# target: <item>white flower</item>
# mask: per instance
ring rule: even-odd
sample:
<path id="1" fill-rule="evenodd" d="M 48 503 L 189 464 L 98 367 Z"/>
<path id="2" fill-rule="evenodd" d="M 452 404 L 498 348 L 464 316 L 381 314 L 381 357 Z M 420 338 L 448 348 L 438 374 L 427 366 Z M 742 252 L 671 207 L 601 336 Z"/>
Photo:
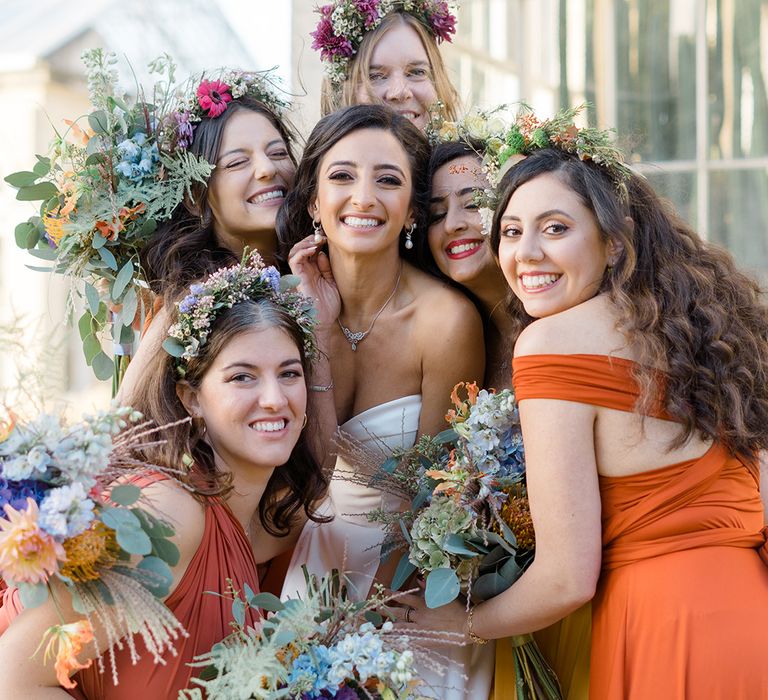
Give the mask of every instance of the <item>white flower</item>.
<path id="1" fill-rule="evenodd" d="M 53 536 L 65 538 L 72 537 L 84 531 L 93 519 L 94 502 L 87 495 L 85 489 L 80 482 L 52 489 L 48 492 L 40 505 L 39 523 L 41 528 Z"/>

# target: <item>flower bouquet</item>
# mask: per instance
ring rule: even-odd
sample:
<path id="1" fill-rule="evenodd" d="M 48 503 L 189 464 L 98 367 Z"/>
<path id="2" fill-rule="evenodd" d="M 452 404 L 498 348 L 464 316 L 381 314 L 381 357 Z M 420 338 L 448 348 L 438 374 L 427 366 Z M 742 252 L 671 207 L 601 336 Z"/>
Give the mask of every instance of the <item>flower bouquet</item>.
<path id="1" fill-rule="evenodd" d="M 534 557 L 535 539 L 525 486 L 525 461 L 518 412 L 513 393 L 508 390 L 498 392 L 479 390 L 475 384 L 460 383 L 454 389 L 451 397 L 455 407 L 445 417 L 452 427 L 435 437 L 423 436 L 414 447 L 397 453 L 384 463 L 376 479 L 380 488 L 392 490 L 412 501 L 409 512 L 395 514 L 378 511 L 369 517 L 389 524 L 388 552 L 405 548 L 391 585 L 396 591 L 416 570 L 425 576 L 425 602 L 431 609 L 447 604 L 463 593 L 469 605 L 495 596 L 507 589 L 520 577 Z M 541 655 L 531 635 L 524 635 L 513 640 L 519 698 L 560 698 L 560 690 L 556 677 Z"/>
<path id="2" fill-rule="evenodd" d="M 83 125 L 67 120 L 68 131 L 53 138 L 48 155 L 38 157 L 33 170 L 13 173 L 4 180 L 18 189 L 17 200 L 42 202 L 38 215 L 15 227 L 16 243 L 38 259 L 52 262 L 54 266 L 33 268 L 54 271 L 84 280 L 85 310 L 78 324 L 86 360 L 100 380 L 113 377 L 115 391 L 132 350 L 135 318 L 143 318 L 142 291 L 147 289 L 139 263 L 139 252 L 162 219 L 168 219 L 195 182 L 206 183 L 213 166 L 187 151 L 194 127 L 187 114 L 175 108 L 174 64 L 167 55 L 150 64 L 150 70 L 159 76 L 150 99 L 139 90 L 137 99 L 129 100 L 118 85 L 115 55 L 95 49 L 83 53 L 92 110 Z M 102 352 L 99 333 L 110 325 L 114 348 L 114 360 Z"/>
<path id="3" fill-rule="evenodd" d="M 173 579 L 170 567 L 178 563 L 179 551 L 169 539 L 174 533 L 171 527 L 138 505 L 142 490 L 125 479 L 139 470 L 153 467 L 133 457 L 133 450 L 155 440 L 159 428 L 152 427 L 140 414 L 126 407 L 84 418 L 83 422 L 66 428 L 57 417 L 45 414 L 23 425 L 9 412 L 0 423 L 0 578 L 6 585 L 16 587 L 24 608 L 38 607 L 51 595 L 57 606 L 60 595 L 70 595 L 73 608 L 84 617 L 76 623 L 55 625 L 44 635 L 45 660 L 54 655 L 58 682 L 69 689 L 75 686 L 68 673 L 89 666 L 78 663 L 76 656 L 84 644 L 92 641 L 95 622 L 103 630 L 108 647 L 128 645 L 133 661 L 138 659 L 133 635 L 140 635 L 148 651 L 161 663 L 164 651 L 173 650 L 173 641 L 186 632 L 160 600 L 167 596 Z M 111 656 L 113 681 L 118 683 L 114 660 Z"/>
<path id="4" fill-rule="evenodd" d="M 306 700 L 333 698 L 340 700 L 401 700 L 418 697 L 419 682 L 414 676 L 413 664 L 417 657 L 427 657 L 429 652 L 419 647 L 419 642 L 440 640 L 446 643 L 458 643 L 457 635 L 397 630 L 376 611 L 394 599 L 379 590 L 369 599 L 357 603 L 348 599 L 343 579 L 336 570 L 321 579 L 307 576 L 307 591 L 304 597 L 282 602 L 270 593 L 254 594 L 246 584 L 243 599 L 237 591 L 231 591 L 234 631 L 229 637 L 198 658 L 194 665 L 203 669 L 200 677 L 192 681 L 202 687 L 184 690 L 182 696 L 193 700 L 233 700 L 295 698 Z M 245 628 L 245 611 L 248 606 L 268 612 L 259 628 Z"/>

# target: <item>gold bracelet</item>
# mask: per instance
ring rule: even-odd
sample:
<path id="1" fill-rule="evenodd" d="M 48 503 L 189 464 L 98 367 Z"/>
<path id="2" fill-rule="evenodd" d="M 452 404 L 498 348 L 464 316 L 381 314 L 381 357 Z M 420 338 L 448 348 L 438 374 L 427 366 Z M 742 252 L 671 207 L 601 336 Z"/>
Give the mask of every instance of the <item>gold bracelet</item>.
<path id="1" fill-rule="evenodd" d="M 476 606 L 472 606 L 469 611 L 468 620 L 468 624 L 467 629 L 469 638 L 471 642 L 478 645 L 483 645 L 489 641 L 477 635 L 473 632 L 473 616 Z"/>

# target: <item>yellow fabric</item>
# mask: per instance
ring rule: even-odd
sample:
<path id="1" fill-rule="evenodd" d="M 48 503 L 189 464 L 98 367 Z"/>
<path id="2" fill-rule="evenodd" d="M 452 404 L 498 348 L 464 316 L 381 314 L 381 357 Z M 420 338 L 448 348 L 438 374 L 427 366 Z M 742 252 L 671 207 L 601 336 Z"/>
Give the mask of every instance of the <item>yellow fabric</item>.
<path id="1" fill-rule="evenodd" d="M 560 682 L 564 700 L 587 700 L 589 695 L 589 669 L 591 634 L 591 605 L 588 603 L 557 623 L 534 634 L 539 648 L 557 675 Z M 516 678 L 512 652 L 511 638 L 496 640 L 496 661 L 493 686 L 489 700 L 515 700 Z"/>

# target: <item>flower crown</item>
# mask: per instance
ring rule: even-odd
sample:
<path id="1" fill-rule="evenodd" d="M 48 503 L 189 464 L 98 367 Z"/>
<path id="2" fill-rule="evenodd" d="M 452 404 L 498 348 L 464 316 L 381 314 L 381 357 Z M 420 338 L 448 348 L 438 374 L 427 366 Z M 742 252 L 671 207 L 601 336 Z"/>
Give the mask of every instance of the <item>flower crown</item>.
<path id="1" fill-rule="evenodd" d="M 326 63 L 326 72 L 332 83 L 339 85 L 346 79 L 348 62 L 357 52 L 366 33 L 377 28 L 385 16 L 396 11 L 406 12 L 419 20 L 440 43 L 444 40 L 451 41 L 451 34 L 455 33 L 456 18 L 445 0 L 334 0 L 329 4 L 315 9 L 322 16 L 316 28 L 311 34 L 313 38 L 312 48 L 320 51 L 322 60 Z"/>
<path id="2" fill-rule="evenodd" d="M 250 252 L 246 251 L 240 264 L 217 270 L 201 283 L 190 286 L 190 294 L 176 304 L 178 315 L 177 321 L 168 329 L 168 337 L 163 343 L 163 349 L 177 359 L 176 368 L 179 375 L 184 376 L 186 362 L 200 354 L 207 341 L 216 318 L 225 310 L 247 300 L 269 299 L 286 310 L 295 320 L 303 332 L 305 354 L 311 358 L 317 353 L 313 330 L 315 325 L 315 311 L 311 300 L 295 290 L 299 281 L 297 277 L 290 275 L 282 276 L 274 266 L 265 266 L 261 257 L 256 251 Z"/>
<path id="3" fill-rule="evenodd" d="M 478 155 L 482 161 L 482 167 L 493 189 L 478 191 L 476 201 L 481 210 L 484 232 L 489 233 L 492 214 L 497 202 L 495 190 L 505 174 L 519 160 L 513 156 L 524 157 L 544 148 L 553 148 L 577 155 L 582 160 L 590 160 L 604 168 L 616 186 L 620 197 L 627 198 L 626 181 L 633 171 L 625 164 L 623 152 L 614 144 L 613 130 L 602 130 L 592 127 L 578 128 L 573 121 L 584 109 L 585 105 L 564 109 L 548 120 L 539 120 L 528 105 L 523 104 L 512 123 L 508 124 L 499 114 L 505 106 L 488 111 L 474 110 L 457 122 L 441 122 L 433 120 L 428 129 L 428 136 L 433 143 L 459 141 L 479 143 Z"/>

